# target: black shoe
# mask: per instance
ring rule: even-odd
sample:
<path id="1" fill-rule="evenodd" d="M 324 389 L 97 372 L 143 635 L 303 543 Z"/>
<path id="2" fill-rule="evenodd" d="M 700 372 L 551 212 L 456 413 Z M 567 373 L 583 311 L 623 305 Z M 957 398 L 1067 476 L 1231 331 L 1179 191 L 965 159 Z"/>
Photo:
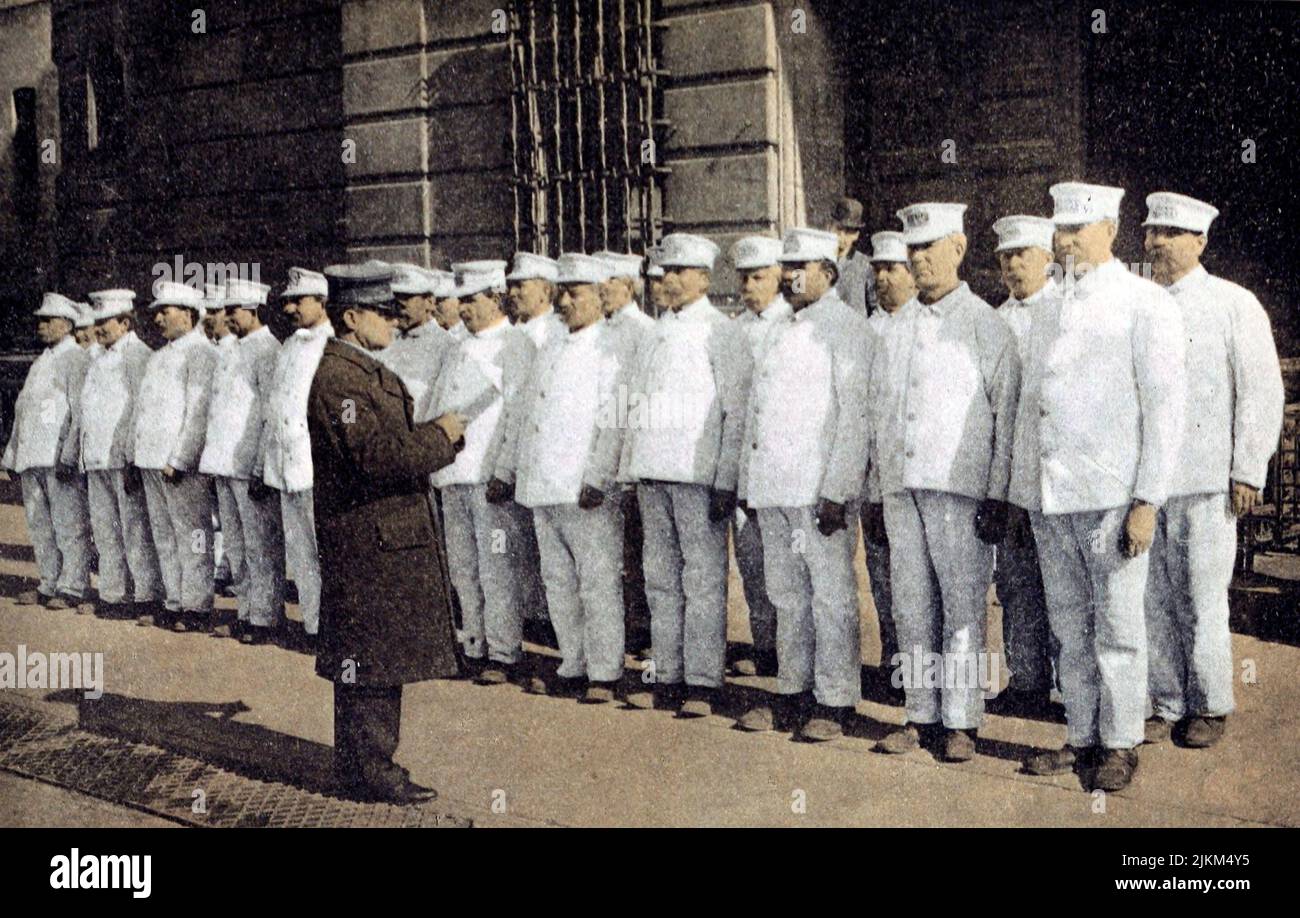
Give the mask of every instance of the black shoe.
<path id="1" fill-rule="evenodd" d="M 249 625 L 241 623 L 238 636 L 239 642 L 244 645 L 257 645 L 271 643 L 274 629 L 270 627 Z"/>
<path id="2" fill-rule="evenodd" d="M 677 716 L 684 719 L 698 718 L 711 716 L 715 711 L 717 690 L 712 688 L 691 686 L 687 691 L 684 700 L 678 709 Z"/>
<path id="3" fill-rule="evenodd" d="M 1171 737 L 1172 727 L 1170 722 L 1158 716 L 1153 716 L 1144 722 L 1144 736 L 1143 743 L 1157 745 L 1169 741 Z"/>
<path id="4" fill-rule="evenodd" d="M 211 617 L 209 613 L 189 611 L 183 611 L 179 616 L 175 617 L 172 623 L 172 630 L 178 633 L 193 633 L 204 634 L 211 633 Z"/>
<path id="5" fill-rule="evenodd" d="M 1063 748 L 1036 753 L 1028 758 L 1023 765 L 1026 773 L 1039 776 L 1059 775 L 1090 767 L 1095 759 L 1095 749 L 1091 747 L 1079 749 L 1066 744 Z"/>
<path id="6" fill-rule="evenodd" d="M 1184 745 L 1190 748 L 1207 748 L 1216 744 L 1222 737 L 1226 730 L 1226 717 L 1197 716 L 1187 719 L 1182 726 L 1182 740 Z"/>
<path id="7" fill-rule="evenodd" d="M 1134 749 L 1105 749 L 1101 753 L 1093 782 L 1094 788 L 1110 792 L 1121 791 L 1129 785 L 1138 767 L 1138 755 Z"/>
<path id="8" fill-rule="evenodd" d="M 845 717 L 850 708 L 844 707 L 835 707 L 817 704 L 810 717 L 801 724 L 798 737 L 802 742 L 817 743 L 837 739 L 843 736 Z"/>
<path id="9" fill-rule="evenodd" d="M 653 707 L 657 710 L 678 711 L 684 702 L 686 690 L 683 684 L 679 683 L 672 684 L 655 684 L 653 691 Z"/>

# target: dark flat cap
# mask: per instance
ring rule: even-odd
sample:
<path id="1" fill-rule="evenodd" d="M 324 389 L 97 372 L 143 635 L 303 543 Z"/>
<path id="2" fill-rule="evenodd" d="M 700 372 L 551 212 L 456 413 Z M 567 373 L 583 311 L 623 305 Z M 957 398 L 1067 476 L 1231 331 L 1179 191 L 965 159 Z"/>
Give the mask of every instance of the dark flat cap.
<path id="1" fill-rule="evenodd" d="M 832 217 L 832 223 L 848 228 L 863 228 L 863 206 L 861 202 L 851 197 L 843 197 L 836 204 L 833 210 Z"/>
<path id="2" fill-rule="evenodd" d="M 392 310 L 394 301 L 391 285 L 395 270 L 384 262 L 370 261 L 360 264 L 346 264 L 329 266 L 324 269 L 331 305 L 367 307 L 381 312 Z"/>

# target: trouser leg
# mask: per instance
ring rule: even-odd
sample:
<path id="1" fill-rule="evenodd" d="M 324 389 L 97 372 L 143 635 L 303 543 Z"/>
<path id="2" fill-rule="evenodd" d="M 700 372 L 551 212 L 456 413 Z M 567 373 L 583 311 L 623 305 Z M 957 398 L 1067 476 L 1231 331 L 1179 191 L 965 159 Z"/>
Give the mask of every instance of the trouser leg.
<path id="1" fill-rule="evenodd" d="M 814 692 L 818 703 L 834 707 L 852 707 L 861 697 L 860 611 L 853 562 L 857 527 L 853 525 L 825 537 L 817 528 L 813 508 L 799 508 L 800 524 L 806 531 L 806 561 L 811 589 L 814 638 Z M 847 511 L 847 518 L 851 523 L 857 519 L 857 507 L 851 504 Z"/>
<path id="2" fill-rule="evenodd" d="M 47 479 L 53 479 L 53 470 L 46 468 L 25 470 L 20 475 L 25 515 L 39 574 L 38 592 L 50 598 L 56 594 L 60 568 L 60 559 L 54 531 L 48 484 Z"/>
<path id="3" fill-rule="evenodd" d="M 893 589 L 893 608 L 902 658 L 907 722 L 920 725 L 938 723 L 941 719 L 941 690 L 924 679 L 925 671 L 939 653 L 943 644 L 943 614 L 940 585 L 930 556 L 925 525 L 915 491 L 908 490 L 886 495 L 883 502 L 891 549 L 891 578 Z"/>
<path id="4" fill-rule="evenodd" d="M 487 659 L 487 650 L 484 617 L 484 594 L 480 580 L 478 548 L 474 530 L 472 485 L 448 485 L 441 490 L 449 573 L 460 604 L 462 619 L 461 637 L 466 657 L 475 660 Z"/>
<path id="5" fill-rule="evenodd" d="M 61 481 L 52 471 L 47 480 L 49 488 L 51 518 L 60 561 L 56 591 L 65 595 L 80 598 L 87 594 L 90 586 L 90 569 L 93 550 L 85 492 L 79 475 L 71 481 Z"/>
<path id="6" fill-rule="evenodd" d="M 486 484 L 472 485 L 468 493 L 474 537 L 477 549 L 479 578 L 483 597 L 483 630 L 488 659 L 511 666 L 522 659 L 522 632 L 523 610 L 521 581 L 529 576 L 520 567 L 530 563 L 526 556 L 526 545 L 535 545 L 535 535 L 524 540 L 513 513 L 502 505 L 489 504 L 486 497 Z"/>
<path id="7" fill-rule="evenodd" d="M 238 507 L 245 551 L 246 589 L 242 604 L 249 624 L 260 627 L 280 627 L 284 621 L 286 564 L 279 493 L 273 490 L 262 501 L 253 500 L 248 491 L 249 481 L 242 479 L 230 479 L 230 489 Z"/>
<path id="8" fill-rule="evenodd" d="M 171 486 L 165 483 L 161 471 L 156 469 L 142 470 L 142 476 L 150 529 L 152 533 L 165 593 L 165 608 L 170 612 L 180 612 L 182 608 L 181 575 L 177 538 L 164 489 Z"/>
<path id="9" fill-rule="evenodd" d="M 897 631 L 893 613 L 891 565 L 889 542 L 878 543 L 868 542 L 864 544 L 866 565 L 869 577 L 871 593 L 877 616 L 881 643 L 881 666 L 890 667 L 894 656 L 899 650 Z"/>
<path id="10" fill-rule="evenodd" d="M 507 529 L 507 541 L 510 548 L 510 565 L 513 572 L 514 590 L 522 618 L 529 620 L 545 621 L 549 618 L 546 606 L 546 594 L 540 570 L 539 548 L 536 539 L 531 510 L 520 505 L 512 500 L 494 506 L 498 516 L 502 518 Z"/>
<path id="11" fill-rule="evenodd" d="M 1191 604 L 1181 632 L 1189 638 L 1186 656 L 1189 662 L 1188 699 L 1189 713 L 1207 716 L 1224 716 L 1234 711 L 1232 650 L 1229 622 L 1229 589 L 1236 555 L 1236 521 L 1226 495 L 1218 494 L 1194 498 L 1188 514 L 1189 526 L 1188 539 Z"/>
<path id="12" fill-rule="evenodd" d="M 346 783 L 376 786 L 394 786 L 405 776 L 405 771 L 393 761 L 400 739 L 402 686 L 363 686 L 340 682 L 334 682 L 334 701 L 335 773 Z"/>
<path id="13" fill-rule="evenodd" d="M 758 522 L 761 529 L 767 592 L 777 611 L 776 646 L 778 665 L 777 692 L 784 695 L 798 694 L 812 690 L 815 683 L 815 634 L 812 584 L 803 547 L 808 535 L 797 508 L 763 508 L 758 510 Z"/>
<path id="14" fill-rule="evenodd" d="M 732 521 L 733 548 L 745 595 L 754 650 L 758 652 L 770 652 L 775 649 L 776 610 L 767 593 L 763 563 L 763 547 L 760 529 L 756 518 L 742 514 Z"/>
<path id="15" fill-rule="evenodd" d="M 136 603 L 155 602 L 164 597 L 164 587 L 159 559 L 149 518 L 146 493 L 143 487 L 128 494 L 125 487 L 126 470 L 112 470 L 108 473 L 122 526 L 123 541 L 134 590 L 133 598 Z"/>
<path id="16" fill-rule="evenodd" d="M 1131 749 L 1143 742 L 1145 712 L 1148 698 L 1147 649 L 1144 609 L 1144 595 L 1150 559 L 1149 551 L 1129 560 L 1120 551 L 1120 536 L 1127 513 L 1126 507 L 1101 514 L 1092 531 L 1100 532 L 1103 551 L 1089 553 L 1090 570 L 1096 602 L 1095 634 L 1097 665 L 1101 680 L 1098 717 L 1101 745 L 1110 749 Z"/>
<path id="17" fill-rule="evenodd" d="M 684 561 L 672 503 L 671 485 L 641 484 L 637 488 L 643 523 L 643 554 L 646 593 L 651 615 L 651 635 L 655 682 L 662 684 L 680 684 L 685 678 L 683 638 L 686 599 L 682 583 Z"/>
<path id="18" fill-rule="evenodd" d="M 176 555 L 179 568 L 181 608 L 188 612 L 210 613 L 213 607 L 213 557 L 212 504 L 209 476 L 190 472 L 177 482 L 163 484 L 163 489 L 172 525 Z"/>
<path id="19" fill-rule="evenodd" d="M 1051 672 L 1050 628 L 1047 621 L 1046 602 L 1036 547 L 1028 525 L 1011 528 L 997 548 L 995 584 L 1003 615 L 1002 625 L 1005 662 L 1009 672 L 1011 686 L 1017 690 L 1043 692 L 1050 690 L 1052 677 Z M 1024 513 L 1013 508 L 1012 513 Z"/>
<path id="20" fill-rule="evenodd" d="M 240 512 L 240 506 L 235 493 L 236 479 L 219 476 L 214 478 L 223 550 L 228 561 L 231 580 L 230 587 L 237 598 L 238 616 L 241 620 L 247 620 L 248 566 L 247 538 L 245 532 L 247 525 Z M 214 567 L 215 563 L 215 537 L 214 533 Z"/>
<path id="21" fill-rule="evenodd" d="M 640 641 L 649 632 L 651 619 L 647 594 L 644 567 L 644 533 L 639 498 L 634 490 L 631 497 L 624 500 L 623 562 L 622 571 L 626 632 L 637 635 Z"/>
<path id="22" fill-rule="evenodd" d="M 113 476 L 116 470 L 92 470 L 87 473 L 87 496 L 91 528 L 98 551 L 98 594 L 103 602 L 114 604 L 124 603 L 127 599 L 129 587 L 129 572 L 124 541 L 124 526 L 118 512 L 118 505 L 114 489 Z"/>
<path id="23" fill-rule="evenodd" d="M 1144 611 L 1148 648 L 1148 685 L 1152 714 L 1171 723 L 1182 719 L 1186 713 L 1186 697 L 1187 663 L 1179 630 L 1179 605 L 1187 603 L 1187 597 L 1181 594 L 1187 587 L 1186 567 L 1187 559 L 1186 546 L 1180 541 L 1185 521 L 1177 498 L 1171 498 L 1158 513 L 1150 556 Z"/>
<path id="24" fill-rule="evenodd" d="M 681 580 L 685 602 L 683 636 L 684 679 L 689 685 L 710 688 L 720 688 L 724 682 L 726 644 L 727 521 L 711 522 L 708 517 L 710 489 L 704 485 L 670 484 L 671 502 L 682 559 Z"/>
<path id="25" fill-rule="evenodd" d="M 321 574 L 314 519 L 314 492 L 309 489 L 304 491 L 281 493 L 282 520 L 287 562 L 297 588 L 299 606 L 306 634 L 317 634 L 319 627 L 321 583 Z"/>
<path id="26" fill-rule="evenodd" d="M 539 507 L 534 511 L 535 529 L 551 621 L 562 658 L 557 673 L 561 678 L 584 678 L 587 674 L 587 666 L 583 609 L 579 591 L 576 560 L 565 538 L 560 523 L 560 515 L 566 507 Z"/>
<path id="27" fill-rule="evenodd" d="M 583 641 L 588 677 L 595 681 L 612 682 L 621 678 L 624 670 L 625 624 L 623 613 L 622 549 L 623 519 L 619 509 L 607 502 L 598 507 L 585 510 L 571 504 L 559 509 L 562 528 L 576 564 L 577 584 L 582 612 Z"/>

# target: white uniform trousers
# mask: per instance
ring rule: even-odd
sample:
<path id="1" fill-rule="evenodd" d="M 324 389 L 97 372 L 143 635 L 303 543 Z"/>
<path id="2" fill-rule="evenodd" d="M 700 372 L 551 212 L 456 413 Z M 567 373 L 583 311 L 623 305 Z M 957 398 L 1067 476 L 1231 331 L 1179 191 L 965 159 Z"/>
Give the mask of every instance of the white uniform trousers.
<path id="1" fill-rule="evenodd" d="M 533 511 L 510 500 L 494 506 L 506 530 L 507 543 L 514 547 L 511 553 L 511 564 L 516 583 L 514 587 L 523 617 L 530 620 L 546 621 L 548 617 L 547 596 L 542 574 L 538 542 L 534 526 Z"/>
<path id="2" fill-rule="evenodd" d="M 249 496 L 248 479 L 224 479 L 237 505 L 244 561 L 243 591 L 239 599 L 239 619 L 260 627 L 279 627 L 284 622 L 286 561 L 279 492 L 272 489 L 270 495 L 260 502 Z"/>
<path id="3" fill-rule="evenodd" d="M 229 570 L 231 591 L 237 596 L 238 616 L 241 620 L 247 619 L 246 604 L 247 578 L 247 553 L 239 505 L 233 487 L 235 480 L 224 476 L 213 476 L 217 500 L 217 516 L 219 524 L 219 533 L 214 534 L 214 566 L 220 568 L 223 554 Z"/>
<path id="4" fill-rule="evenodd" d="M 826 537 L 817 528 L 814 507 L 759 508 L 758 519 L 762 532 L 767 592 L 777 610 L 778 692 L 785 695 L 813 691 L 818 703 L 841 708 L 856 704 L 861 695 L 860 613 L 852 559 L 856 543 L 856 502 L 845 508 L 849 527 Z"/>
<path id="5" fill-rule="evenodd" d="M 459 484 L 443 487 L 443 511 L 449 572 L 460 603 L 462 618 L 462 644 L 467 658 L 513 665 L 522 659 L 522 611 L 515 568 L 523 544 L 508 512 L 486 501 L 486 484 Z"/>
<path id="6" fill-rule="evenodd" d="M 732 543 L 747 605 L 753 647 L 756 652 L 772 652 L 776 645 L 776 608 L 768 596 L 765 578 L 762 537 L 757 518 L 745 515 L 742 511 L 737 514 L 732 525 Z"/>
<path id="7" fill-rule="evenodd" d="M 533 513 L 548 606 L 563 661 L 556 672 L 563 678 L 584 678 L 605 683 L 620 680 L 624 669 L 625 640 L 622 579 L 623 518 L 615 503 L 607 499 L 600 507 L 584 510 L 573 504 L 539 507 Z"/>
<path id="8" fill-rule="evenodd" d="M 321 586 L 322 582 L 314 518 L 314 491 L 309 489 L 301 491 L 286 491 L 279 493 L 285 554 L 288 569 L 297 588 L 298 603 L 305 632 L 314 636 L 319 628 Z"/>
<path id="9" fill-rule="evenodd" d="M 897 630 L 893 614 L 892 581 L 889 543 L 875 544 L 864 538 L 865 562 L 869 577 L 871 593 L 877 616 L 881 646 L 880 666 L 891 670 L 894 666 L 893 657 L 899 650 Z"/>
<path id="10" fill-rule="evenodd" d="M 1037 551 L 1030 531 L 1009 529 L 1005 538 L 997 547 L 994 581 L 1002 612 L 1004 659 L 1012 688 L 1019 691 L 1047 692 L 1052 688 L 1052 661 L 1054 654 Z M 1013 514 L 1021 511 L 1012 507 Z"/>
<path id="11" fill-rule="evenodd" d="M 644 532 L 643 563 L 647 600 L 650 608 L 652 656 L 656 683 L 717 688 L 723 686 L 726 648 L 727 520 L 713 524 L 708 518 L 710 490 L 706 485 L 679 483 L 640 483 L 637 490 Z"/>
<path id="12" fill-rule="evenodd" d="M 91 544 L 88 510 L 78 481 L 59 481 L 53 468 L 29 468 L 19 474 L 26 519 L 40 578 L 38 591 L 49 598 L 61 594 L 80 599 L 88 593 Z"/>
<path id="13" fill-rule="evenodd" d="M 1155 715 L 1172 722 L 1190 716 L 1224 716 L 1234 711 L 1232 650 L 1230 633 L 1228 592 L 1235 561 L 1237 524 L 1227 494 L 1217 493 L 1169 498 L 1158 517 L 1145 596 L 1150 697 Z"/>
<path id="14" fill-rule="evenodd" d="M 1144 596 L 1151 552 L 1129 559 L 1121 553 L 1121 539 L 1127 506 L 1109 510 L 1052 515 L 1031 513 L 1032 526 L 1039 553 L 1050 624 L 1060 646 L 1058 672 L 1067 718 L 1069 744 L 1077 748 L 1100 745 L 1110 749 L 1130 749 L 1142 744 L 1148 688 Z"/>
<path id="15" fill-rule="evenodd" d="M 930 490 L 910 489 L 886 495 L 883 502 L 891 553 L 893 610 L 901 653 L 909 656 L 908 679 L 905 685 L 907 723 L 922 725 L 941 722 L 946 729 L 977 730 L 983 720 L 985 687 L 979 684 L 978 674 L 986 673 L 987 590 L 992 579 L 993 548 L 978 539 L 974 524 L 979 502 L 969 497 Z M 940 685 L 926 685 L 924 676 L 935 659 L 931 654 L 941 654 L 944 675 Z"/>
<path id="16" fill-rule="evenodd" d="M 213 607 L 213 554 L 212 505 L 209 476 L 198 473 L 186 473 L 179 482 L 171 483 L 164 480 L 161 470 L 145 469 L 142 474 L 149 519 L 163 580 L 166 609 L 172 612 L 210 612 Z"/>
<path id="17" fill-rule="evenodd" d="M 154 544 L 143 490 L 127 495 L 125 488 L 125 470 L 121 469 L 91 470 L 87 474 L 88 496 L 91 527 L 98 554 L 98 590 L 101 601 L 113 604 L 127 602 L 129 585 L 130 599 L 137 603 L 158 601 L 164 594 L 161 572 Z"/>

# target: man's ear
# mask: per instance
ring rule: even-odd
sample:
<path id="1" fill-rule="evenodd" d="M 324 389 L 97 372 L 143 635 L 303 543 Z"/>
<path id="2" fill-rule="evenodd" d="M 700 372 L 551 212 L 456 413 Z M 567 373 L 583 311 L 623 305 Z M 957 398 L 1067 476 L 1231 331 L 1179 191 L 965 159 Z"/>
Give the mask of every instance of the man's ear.
<path id="1" fill-rule="evenodd" d="M 1113 243 L 1118 233 L 1118 222 L 1110 218 L 1107 218 L 1102 221 L 1107 227 L 1109 241 Z"/>
<path id="2" fill-rule="evenodd" d="M 347 308 L 342 315 L 343 322 L 348 332 L 352 332 L 356 330 L 357 326 L 357 311 L 352 308 Z"/>
<path id="3" fill-rule="evenodd" d="M 955 257 L 958 265 L 962 262 L 967 251 L 967 237 L 962 233 L 955 233 L 952 237 L 952 243 Z"/>
<path id="4" fill-rule="evenodd" d="M 1208 238 L 1206 234 L 1203 233 L 1197 234 L 1195 246 L 1198 259 L 1204 251 L 1208 243 Z"/>

